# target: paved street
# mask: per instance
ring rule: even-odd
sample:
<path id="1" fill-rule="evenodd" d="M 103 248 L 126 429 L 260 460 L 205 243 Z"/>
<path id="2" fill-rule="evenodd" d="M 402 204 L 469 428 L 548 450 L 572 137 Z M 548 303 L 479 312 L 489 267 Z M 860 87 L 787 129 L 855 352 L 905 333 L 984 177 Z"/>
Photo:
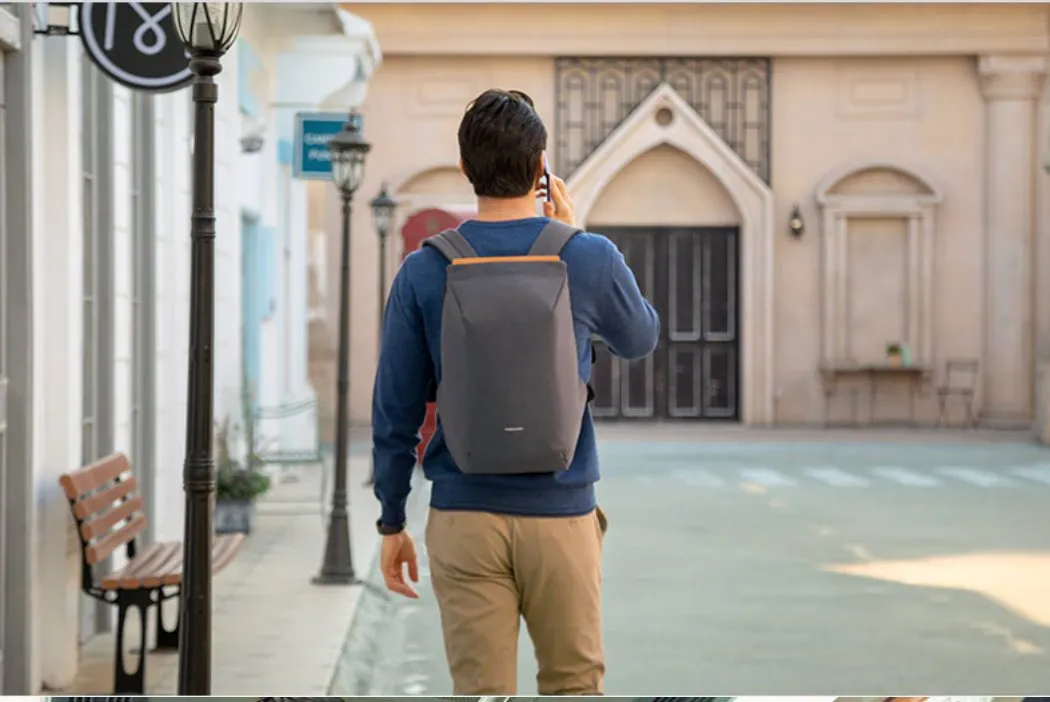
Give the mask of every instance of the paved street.
<path id="1" fill-rule="evenodd" d="M 672 430 L 668 442 L 628 430 L 603 430 L 603 470 L 599 499 L 610 520 L 605 556 L 607 694 L 682 693 L 699 689 L 747 694 L 834 694 L 848 689 L 887 694 L 904 690 L 954 690 L 977 694 L 1050 688 L 1050 450 L 997 435 L 931 433 L 857 434 L 725 433 L 720 441 L 683 441 Z M 330 692 L 338 694 L 447 694 L 452 691 L 445 666 L 435 603 L 425 578 L 419 603 L 390 599 L 378 588 L 364 594 Z M 535 665 L 528 639 L 522 636 L 518 693 L 535 693 Z M 411 504 L 414 531 L 421 532 L 427 500 L 423 485 Z"/>

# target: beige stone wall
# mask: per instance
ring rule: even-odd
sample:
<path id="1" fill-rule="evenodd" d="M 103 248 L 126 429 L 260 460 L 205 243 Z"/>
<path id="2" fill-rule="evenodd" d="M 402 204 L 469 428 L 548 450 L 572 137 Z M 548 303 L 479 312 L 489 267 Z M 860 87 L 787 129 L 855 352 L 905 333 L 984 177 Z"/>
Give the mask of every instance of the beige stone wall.
<path id="1" fill-rule="evenodd" d="M 1023 233 L 1012 230 L 1024 218 L 998 204 L 989 225 L 986 156 L 988 107 L 982 92 L 978 56 L 998 51 L 1047 53 L 1047 8 L 1013 5 L 915 7 L 771 6 L 762 11 L 791 14 L 792 23 L 753 23 L 754 7 L 544 5 L 549 20 L 536 27 L 528 6 L 487 7 L 485 14 L 469 17 L 470 8 L 387 5 L 354 8 L 374 23 L 386 55 L 364 106 L 365 130 L 373 146 L 354 216 L 351 407 L 353 421 L 367 424 L 376 352 L 378 247 L 366 203 L 386 180 L 406 215 L 422 207 L 470 205 L 470 187 L 457 172 L 456 127 L 466 102 L 488 86 L 515 88 L 529 92 L 552 131 L 555 101 L 553 55 L 609 54 L 610 35 L 630 37 L 631 54 L 693 53 L 698 45 L 714 55 L 773 55 L 771 211 L 765 215 L 763 188 L 740 182 L 727 186 L 728 161 L 705 147 L 703 134 L 685 131 L 676 145 L 656 145 L 640 126 L 621 148 L 645 147 L 625 162 L 613 155 L 602 156 L 618 172 L 584 176 L 578 196 L 587 200 L 587 225 L 742 225 L 745 247 L 742 296 L 753 304 L 742 345 L 748 354 L 742 379 L 745 389 L 761 386 L 760 396 L 748 398 L 749 418 L 788 424 L 821 422 L 824 409 L 818 366 L 827 353 L 829 279 L 826 209 L 816 199 L 821 186 L 837 195 L 916 203 L 927 219 L 898 214 L 848 218 L 838 265 L 847 272 L 840 312 L 850 323 L 841 343 L 859 360 L 876 357 L 887 341 L 906 340 L 922 348 L 937 371 L 948 357 L 983 359 L 992 328 L 983 310 L 997 298 L 986 290 L 986 230 L 1003 239 L 1003 251 L 1024 252 Z M 338 208 L 334 193 L 325 192 L 323 207 L 328 240 L 328 317 L 334 329 L 338 252 Z M 1009 327 L 1046 349 L 1046 303 L 1037 301 L 1035 310 L 1007 307 L 1032 319 Z M 1041 204 L 1032 293 L 1047 289 L 1047 217 Z M 899 389 L 879 399 L 880 414 L 906 416 L 908 405 Z M 798 203 L 807 228 L 800 240 L 789 236 L 786 222 Z M 915 405 L 919 419 L 935 418 L 934 400 L 927 395 Z M 1035 382 L 1026 368 L 1006 380 L 1019 386 Z M 1004 102 L 1002 119 L 1015 119 L 1024 108 Z M 391 279 L 400 256 L 395 236 L 388 265 Z M 831 180 L 867 166 L 878 166 L 835 185 Z M 1032 173 L 1045 197 L 1050 179 Z M 686 41 L 685 27 L 704 40 Z M 577 31 L 551 38 L 570 24 Z M 737 36 L 736 45 L 714 37 Z"/>
<path id="2" fill-rule="evenodd" d="M 948 356 L 980 358 L 982 341 L 983 140 L 984 112 L 974 58 L 939 58 L 775 59 L 773 66 L 772 186 L 776 199 L 776 268 L 775 272 L 777 347 L 775 362 L 777 420 L 784 423 L 808 423 L 822 420 L 823 400 L 817 366 L 821 356 L 822 268 L 821 212 L 814 196 L 818 183 L 833 171 L 873 159 L 926 175 L 946 196 L 937 209 L 934 255 L 933 352 L 936 367 Z M 908 262 L 900 234 L 901 218 L 859 220 L 851 260 L 852 295 L 858 308 L 861 295 L 881 308 L 856 321 L 855 334 L 890 333 L 904 322 L 901 296 L 907 292 L 898 277 Z M 793 204 L 798 203 L 808 229 L 799 241 L 787 235 L 786 226 Z M 875 339 L 856 340 L 857 360 L 865 360 Z M 879 409 L 891 415 L 907 408 L 887 397 Z M 879 183 L 853 184 L 855 192 L 886 192 Z M 928 399 L 917 404 L 918 416 L 929 419 L 933 403 Z"/>
<path id="3" fill-rule="evenodd" d="M 710 170 L 687 154 L 669 145 L 660 145 L 641 155 L 616 174 L 610 183 L 603 189 L 588 218 L 588 228 L 600 232 L 603 226 L 654 226 L 739 225 L 740 216 L 734 203 L 722 184 Z"/>

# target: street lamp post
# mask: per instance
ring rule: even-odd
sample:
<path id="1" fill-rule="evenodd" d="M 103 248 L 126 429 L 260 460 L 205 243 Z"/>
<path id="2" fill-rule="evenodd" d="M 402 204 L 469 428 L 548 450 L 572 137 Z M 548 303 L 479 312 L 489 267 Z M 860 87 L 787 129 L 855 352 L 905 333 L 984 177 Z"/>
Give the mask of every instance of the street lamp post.
<path id="1" fill-rule="evenodd" d="M 366 155 L 371 148 L 361 134 L 360 115 L 352 113 L 341 131 L 329 140 L 328 147 L 331 156 L 332 176 L 342 198 L 342 239 L 340 279 L 340 302 L 337 385 L 336 441 L 334 467 L 334 486 L 323 562 L 320 573 L 314 578 L 314 584 L 355 584 L 357 580 L 352 562 L 348 505 L 348 422 L 350 290 L 350 225 L 353 195 L 361 183 Z"/>
<path id="2" fill-rule="evenodd" d="M 379 193 L 370 203 L 373 215 L 374 223 L 379 240 L 379 282 L 378 299 L 379 315 L 378 315 L 380 334 L 382 329 L 387 289 L 387 240 L 394 213 L 398 203 L 389 196 L 385 183 Z"/>
<path id="3" fill-rule="evenodd" d="M 387 288 L 386 276 L 387 270 L 387 239 L 395 210 L 397 206 L 397 202 L 391 198 L 384 183 L 379 193 L 370 203 L 373 215 L 374 224 L 379 240 L 378 330 L 377 343 L 381 347 L 382 332 Z M 374 463 L 364 487 L 372 487 L 375 482 L 375 469 Z"/>
<path id="4" fill-rule="evenodd" d="M 215 120 L 214 109 L 218 94 L 214 76 L 221 72 L 221 57 L 233 45 L 239 31 L 243 13 L 242 3 L 175 2 L 174 17 L 176 28 L 190 56 L 189 66 L 194 76 L 192 91 L 195 113 L 192 178 L 190 323 L 186 452 L 184 468 L 185 517 L 180 615 L 178 695 L 210 695 L 211 677 L 212 506 L 215 489 L 215 468 L 212 443 L 213 421 L 214 245 L 216 233 L 214 201 Z"/>

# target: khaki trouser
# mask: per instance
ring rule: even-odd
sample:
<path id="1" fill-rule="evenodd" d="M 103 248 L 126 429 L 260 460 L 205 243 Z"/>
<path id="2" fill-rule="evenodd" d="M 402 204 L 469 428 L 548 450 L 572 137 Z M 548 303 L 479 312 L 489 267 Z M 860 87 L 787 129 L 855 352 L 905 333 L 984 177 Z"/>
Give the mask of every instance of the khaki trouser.
<path id="1" fill-rule="evenodd" d="M 538 665 L 537 686 L 540 695 L 602 695 L 605 668 L 601 626 L 601 550 L 606 518 L 598 510 L 579 517 L 525 517 L 466 511 L 430 510 L 425 536 L 432 584 L 440 609 L 445 647 L 456 695 L 516 695 L 518 630 L 523 616 L 535 649 Z"/>

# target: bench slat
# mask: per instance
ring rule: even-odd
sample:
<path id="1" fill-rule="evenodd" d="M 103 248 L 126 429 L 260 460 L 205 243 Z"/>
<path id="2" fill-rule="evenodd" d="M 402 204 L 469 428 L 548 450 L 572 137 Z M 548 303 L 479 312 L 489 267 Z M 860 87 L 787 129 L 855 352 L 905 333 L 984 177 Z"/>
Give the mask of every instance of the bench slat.
<path id="1" fill-rule="evenodd" d="M 81 524 L 81 533 L 86 541 L 101 538 L 107 535 L 114 526 L 130 517 L 143 509 L 143 500 L 141 496 L 137 496 L 120 504 L 115 508 L 103 513 L 97 517 Z"/>
<path id="2" fill-rule="evenodd" d="M 181 585 L 183 570 L 183 550 L 181 542 L 165 542 L 151 545 L 129 562 L 125 568 L 102 578 L 101 587 L 105 590 L 111 590 L 159 587 L 163 585 Z M 212 547 L 212 571 L 217 573 L 229 564 L 243 543 L 244 535 L 240 534 L 214 536 Z"/>
<path id="3" fill-rule="evenodd" d="M 145 587 L 157 587 L 163 585 L 173 585 L 181 583 L 183 566 L 183 546 L 181 542 L 173 542 L 169 551 L 165 553 L 165 558 L 143 575 L 143 582 Z"/>
<path id="4" fill-rule="evenodd" d="M 155 574 L 168 572 L 170 559 L 179 557 L 180 544 L 176 542 L 162 542 L 152 544 L 134 558 L 121 571 L 105 576 L 102 584 L 104 589 L 135 588 L 146 586 L 158 586 L 160 582 Z"/>
<path id="5" fill-rule="evenodd" d="M 213 546 L 213 568 L 215 572 L 220 571 L 228 565 L 239 550 L 243 542 L 244 534 L 231 534 L 216 537 Z"/>
<path id="6" fill-rule="evenodd" d="M 147 519 L 143 512 L 139 512 L 132 518 L 130 522 L 119 530 L 111 533 L 84 549 L 84 557 L 89 565 L 94 565 L 106 558 L 121 546 L 126 544 L 145 529 L 147 525 Z"/>
<path id="7" fill-rule="evenodd" d="M 103 490 L 77 501 L 73 506 L 73 510 L 76 517 L 81 520 L 85 519 L 91 515 L 102 511 L 136 490 L 137 486 L 137 480 L 133 475 Z"/>
<path id="8" fill-rule="evenodd" d="M 130 470 L 130 463 L 124 454 L 117 453 L 103 458 L 88 466 L 73 472 L 62 475 L 59 480 L 60 484 L 69 500 L 74 501 L 83 495 L 103 487 L 113 481 L 123 473 Z"/>

